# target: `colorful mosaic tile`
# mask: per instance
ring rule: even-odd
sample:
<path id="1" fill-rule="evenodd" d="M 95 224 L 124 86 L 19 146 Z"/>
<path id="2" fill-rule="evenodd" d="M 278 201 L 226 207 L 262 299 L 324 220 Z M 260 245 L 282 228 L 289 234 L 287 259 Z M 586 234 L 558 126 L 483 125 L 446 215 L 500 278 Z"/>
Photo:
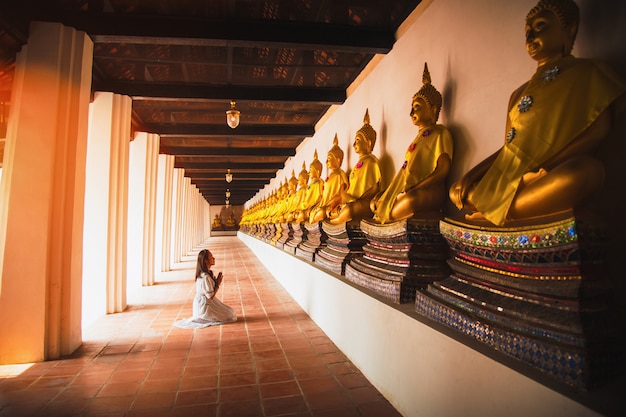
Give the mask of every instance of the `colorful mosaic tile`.
<path id="1" fill-rule="evenodd" d="M 473 338 L 495 350 L 529 365 L 568 385 L 581 389 L 585 389 L 591 385 L 611 378 L 619 373 L 619 368 L 614 365 L 623 361 L 623 356 L 617 351 L 609 350 L 593 355 L 589 352 L 571 346 L 548 343 L 491 325 L 447 306 L 418 291 L 416 296 L 415 305 L 416 311 L 424 316 Z"/>
<path id="2" fill-rule="evenodd" d="M 366 274 L 357 270 L 350 264 L 345 266 L 345 275 L 346 279 L 364 288 L 371 290 L 397 304 L 411 302 L 415 299 L 415 294 L 417 289 L 417 285 L 404 281 L 395 281 L 382 279 Z"/>
<path id="3" fill-rule="evenodd" d="M 497 228 L 473 227 L 457 223 L 450 220 L 441 220 L 439 227 L 442 235 L 449 241 L 459 241 L 476 246 L 505 249 L 519 249 L 542 248 L 574 242 L 578 241 L 578 235 L 575 220 L 572 218 L 546 225 L 511 228 Z"/>

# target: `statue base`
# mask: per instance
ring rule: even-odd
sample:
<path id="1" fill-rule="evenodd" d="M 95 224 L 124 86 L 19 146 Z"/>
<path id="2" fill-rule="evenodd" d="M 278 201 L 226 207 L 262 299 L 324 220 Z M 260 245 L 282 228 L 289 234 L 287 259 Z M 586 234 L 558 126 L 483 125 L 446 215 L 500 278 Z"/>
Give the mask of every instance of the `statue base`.
<path id="1" fill-rule="evenodd" d="M 259 225 L 259 229 L 255 237 L 260 240 L 266 243 L 270 242 L 271 238 L 275 233 L 275 225 L 271 224 L 264 223 Z"/>
<path id="2" fill-rule="evenodd" d="M 439 232 L 439 223 L 441 216 L 437 215 L 430 218 L 420 219 L 409 219 L 381 225 L 362 219 L 360 226 L 368 242 L 363 247 L 363 255 L 357 256 L 351 259 L 345 270 L 346 278 L 358 285 L 371 290 L 397 304 L 410 302 L 414 302 L 417 289 L 424 288 L 428 283 L 448 277 L 450 271 L 446 261 L 449 255 L 448 245 Z"/>
<path id="3" fill-rule="evenodd" d="M 277 233 L 277 229 L 275 224 L 273 223 L 269 223 L 265 225 L 265 230 L 264 235 L 262 239 L 267 243 L 268 243 L 272 244 L 272 240 L 276 234 Z"/>
<path id="4" fill-rule="evenodd" d="M 431 284 L 425 289 L 417 291 L 415 308 L 418 313 L 464 334 L 567 385 L 583 389 L 611 379 L 622 372 L 625 360 L 623 331 L 612 307 L 605 256 L 610 241 L 607 234 L 597 226 L 591 226 L 573 216 L 565 219 L 539 225 L 504 228 L 474 226 L 447 219 L 440 222 L 440 230 L 455 255 L 449 262 L 452 272 L 449 277 Z"/>
<path id="5" fill-rule="evenodd" d="M 307 239 L 299 244 L 296 250 L 295 255 L 313 262 L 317 252 L 322 248 L 326 246 L 326 242 L 328 237 L 321 227 L 321 222 L 313 223 L 304 222 L 304 227 L 306 230 Z"/>
<path id="6" fill-rule="evenodd" d="M 290 253 L 295 255 L 296 249 L 300 243 L 306 240 L 306 229 L 304 228 L 302 223 L 293 222 L 290 225 L 292 231 L 293 231 L 291 239 L 287 241 L 283 247 L 283 250 Z"/>
<path id="7" fill-rule="evenodd" d="M 360 229 L 358 221 L 353 221 L 346 223 L 334 225 L 324 220 L 321 227 L 324 233 L 327 235 L 326 246 L 319 250 L 314 262 L 323 268 L 339 275 L 344 275 L 346 264 L 355 256 L 363 253 L 362 248 L 366 241 L 365 237 Z"/>
<path id="8" fill-rule="evenodd" d="M 276 242 L 275 246 L 281 249 L 283 249 L 286 242 L 293 237 L 293 230 L 290 224 L 285 222 L 280 224 L 282 232 L 280 237 L 276 240 Z"/>

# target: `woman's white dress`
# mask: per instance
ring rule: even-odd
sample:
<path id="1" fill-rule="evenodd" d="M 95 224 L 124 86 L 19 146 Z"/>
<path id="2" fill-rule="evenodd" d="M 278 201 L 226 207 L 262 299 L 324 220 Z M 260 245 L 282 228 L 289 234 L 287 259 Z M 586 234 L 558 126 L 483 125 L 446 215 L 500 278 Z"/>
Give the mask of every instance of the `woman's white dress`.
<path id="1" fill-rule="evenodd" d="M 193 328 L 202 328 L 210 326 L 233 322 L 238 320 L 234 309 L 220 301 L 217 297 L 211 298 L 215 291 L 215 282 L 212 272 L 208 273 L 202 273 L 200 277 L 195 280 L 196 288 L 196 293 L 192 307 L 193 317 L 181 320 L 174 323 L 176 327 L 192 329 Z"/>

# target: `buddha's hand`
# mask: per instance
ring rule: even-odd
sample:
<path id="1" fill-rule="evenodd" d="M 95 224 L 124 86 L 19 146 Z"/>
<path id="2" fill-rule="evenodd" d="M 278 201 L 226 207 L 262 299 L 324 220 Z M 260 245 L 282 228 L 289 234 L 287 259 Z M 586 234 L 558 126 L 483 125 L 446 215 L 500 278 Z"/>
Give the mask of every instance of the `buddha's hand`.
<path id="1" fill-rule="evenodd" d="M 528 185 L 533 182 L 541 178 L 546 175 L 547 175 L 547 171 L 543 168 L 541 168 L 535 172 L 528 172 L 523 175 L 521 181 L 521 185 Z"/>
<path id="2" fill-rule="evenodd" d="M 457 209 L 462 210 L 464 206 L 464 202 L 467 196 L 467 187 L 464 183 L 463 178 L 456 182 L 450 187 L 449 191 L 449 195 L 450 199 Z"/>
<path id="3" fill-rule="evenodd" d="M 378 209 L 377 202 L 378 204 L 378 199 L 377 197 L 373 197 L 369 204 L 370 208 L 370 209 L 373 213 L 377 213 L 377 207 Z"/>

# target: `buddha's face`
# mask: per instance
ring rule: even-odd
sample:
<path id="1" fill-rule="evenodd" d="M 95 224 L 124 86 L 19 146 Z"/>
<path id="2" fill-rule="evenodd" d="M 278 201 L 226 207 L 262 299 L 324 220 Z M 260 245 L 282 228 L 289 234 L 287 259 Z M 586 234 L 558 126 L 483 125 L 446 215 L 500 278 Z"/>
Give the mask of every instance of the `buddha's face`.
<path id="1" fill-rule="evenodd" d="M 320 176 L 320 174 L 317 168 L 312 164 L 311 165 L 309 171 L 310 178 L 314 179 L 318 179 Z"/>
<path id="2" fill-rule="evenodd" d="M 565 52 L 566 36 L 567 32 L 562 26 L 556 14 L 548 10 L 543 10 L 527 21 L 525 26 L 526 48 L 530 57 L 542 65 L 550 60 L 564 56 Z"/>
<path id="3" fill-rule="evenodd" d="M 358 133 L 355 138 L 355 141 L 353 145 L 354 149 L 357 154 L 362 155 L 367 154 L 371 152 L 370 145 L 370 144 L 362 134 Z"/>
<path id="4" fill-rule="evenodd" d="M 431 126 L 434 122 L 434 107 L 429 106 L 427 102 L 421 97 L 417 97 L 414 101 L 413 99 L 412 108 L 410 114 L 414 125 L 421 127 Z"/>
<path id="5" fill-rule="evenodd" d="M 300 175 L 298 179 L 298 183 L 300 187 L 304 187 L 307 185 L 308 181 L 308 177 L 304 176 L 305 175 Z"/>
<path id="6" fill-rule="evenodd" d="M 329 152 L 327 156 L 326 164 L 329 170 L 333 170 L 339 168 L 339 167 L 341 163 L 337 157 L 332 153 Z"/>

